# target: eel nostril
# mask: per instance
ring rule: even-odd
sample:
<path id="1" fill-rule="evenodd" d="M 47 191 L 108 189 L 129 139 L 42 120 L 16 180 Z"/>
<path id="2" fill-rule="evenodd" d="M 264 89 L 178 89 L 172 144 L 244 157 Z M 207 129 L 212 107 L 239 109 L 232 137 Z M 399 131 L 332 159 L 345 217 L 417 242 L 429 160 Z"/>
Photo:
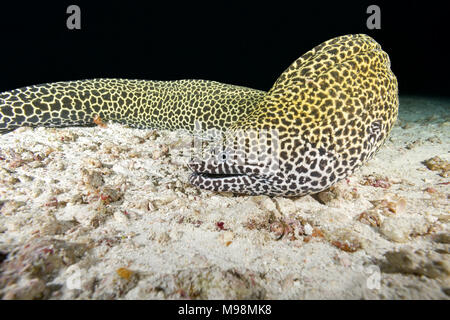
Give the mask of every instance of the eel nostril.
<path id="1" fill-rule="evenodd" d="M 199 171 L 200 165 L 198 162 L 190 161 L 187 165 L 189 169 L 193 172 L 194 172 L 194 173 Z"/>

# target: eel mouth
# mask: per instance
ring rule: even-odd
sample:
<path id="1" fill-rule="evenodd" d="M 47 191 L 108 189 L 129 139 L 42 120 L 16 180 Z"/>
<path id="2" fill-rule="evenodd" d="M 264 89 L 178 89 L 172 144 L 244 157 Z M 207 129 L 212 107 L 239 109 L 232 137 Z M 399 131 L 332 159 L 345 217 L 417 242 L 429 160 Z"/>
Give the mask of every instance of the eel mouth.
<path id="1" fill-rule="evenodd" d="M 219 174 L 200 172 L 196 172 L 194 171 L 192 175 L 195 176 L 200 176 L 207 179 L 212 179 L 212 180 L 217 179 L 230 178 L 241 177 L 248 176 L 246 177 L 251 177 L 251 175 L 241 174 Z"/>
<path id="2" fill-rule="evenodd" d="M 248 164 L 236 164 L 228 162 L 213 162 L 197 160 L 191 160 L 187 165 L 192 172 L 189 179 L 193 184 L 198 185 L 202 184 L 206 181 L 216 184 L 217 183 L 229 183 L 233 184 L 242 183 L 244 184 L 251 183 L 258 181 L 263 184 L 270 178 L 264 174 L 261 166 Z"/>
<path id="3" fill-rule="evenodd" d="M 223 164 L 210 166 L 200 162 L 201 163 L 189 163 L 188 165 L 192 172 L 189 178 L 189 182 L 200 189 L 219 192 L 232 192 L 240 194 L 253 194 L 258 191 L 256 186 L 261 186 L 265 183 L 261 179 L 254 175 L 254 173 L 249 170 L 248 174 L 242 172 L 244 168 L 240 166 L 237 168 L 234 166 L 223 166 Z M 265 188 L 268 189 L 269 185 Z M 261 190 L 258 192 L 262 192 L 262 188 Z"/>
<path id="4" fill-rule="evenodd" d="M 234 166 L 223 163 L 219 165 L 212 165 L 202 161 L 196 162 L 191 161 L 188 164 L 189 169 L 192 171 L 192 177 L 201 177 L 205 179 L 217 180 L 227 178 L 245 177 L 249 177 L 252 175 L 244 173 L 240 170 Z"/>

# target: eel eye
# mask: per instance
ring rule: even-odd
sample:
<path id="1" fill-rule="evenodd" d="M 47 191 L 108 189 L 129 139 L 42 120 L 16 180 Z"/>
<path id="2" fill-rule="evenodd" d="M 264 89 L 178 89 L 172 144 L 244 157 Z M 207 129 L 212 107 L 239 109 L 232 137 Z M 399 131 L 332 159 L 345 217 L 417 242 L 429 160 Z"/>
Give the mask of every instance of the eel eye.
<path id="1" fill-rule="evenodd" d="M 228 152 L 224 151 L 218 154 L 218 160 L 220 163 L 224 163 L 228 161 L 229 157 L 229 156 Z"/>

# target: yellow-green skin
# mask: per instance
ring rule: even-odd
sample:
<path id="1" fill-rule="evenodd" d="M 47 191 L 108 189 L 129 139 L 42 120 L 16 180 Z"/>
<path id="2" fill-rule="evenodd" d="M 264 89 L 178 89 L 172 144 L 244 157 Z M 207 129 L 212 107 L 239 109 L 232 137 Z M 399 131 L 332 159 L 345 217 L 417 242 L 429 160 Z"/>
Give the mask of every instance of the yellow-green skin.
<path id="1" fill-rule="evenodd" d="M 157 81 L 116 79 L 93 79 L 85 80 L 41 84 L 18 89 L 0 94 L 0 132 L 10 131 L 22 126 L 36 126 L 57 127 L 79 125 L 93 125 L 94 116 L 98 116 L 103 120 L 109 120 L 139 128 L 153 128 L 173 130 L 184 129 L 193 132 L 195 128 L 195 121 L 199 121 L 207 128 L 225 129 L 253 110 L 262 100 L 266 93 L 258 90 L 211 81 L 198 80 Z"/>
<path id="2" fill-rule="evenodd" d="M 252 194 L 295 196 L 322 191 L 347 176 L 373 156 L 386 139 L 397 117 L 398 109 L 398 83 L 390 68 L 389 57 L 373 39 L 366 35 L 347 35 L 328 40 L 306 53 L 292 64 L 278 79 L 268 93 L 243 87 L 202 80 L 156 81 L 113 79 L 99 79 L 43 84 L 14 90 L 0 94 L 0 132 L 7 132 L 21 126 L 55 126 L 92 125 L 95 116 L 141 128 L 182 129 L 195 132 L 199 126 L 203 129 L 213 128 L 223 132 L 224 138 L 216 141 L 215 147 L 206 154 L 190 163 L 190 168 L 194 171 L 189 181 L 202 189 Z"/>

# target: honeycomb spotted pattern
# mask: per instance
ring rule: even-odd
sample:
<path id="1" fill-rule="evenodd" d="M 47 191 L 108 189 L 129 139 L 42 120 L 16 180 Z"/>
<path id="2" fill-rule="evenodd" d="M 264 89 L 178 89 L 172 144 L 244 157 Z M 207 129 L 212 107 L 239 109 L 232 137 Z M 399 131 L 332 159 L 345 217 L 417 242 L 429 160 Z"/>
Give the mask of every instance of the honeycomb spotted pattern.
<path id="1" fill-rule="evenodd" d="M 113 79 L 94 79 L 41 84 L 0 93 L 0 132 L 5 132 L 13 130 L 21 126 L 39 126 L 54 127 L 92 125 L 94 116 L 98 116 L 103 120 L 109 120 L 139 128 L 170 129 L 168 130 L 185 129 L 191 132 L 195 129 L 194 125 L 196 120 L 201 122 L 203 127 L 214 128 L 219 130 L 225 128 L 247 114 L 251 109 L 255 108 L 265 95 L 263 91 L 211 81 L 203 80 L 154 81 L 140 80 Z M 222 106 L 227 106 L 226 111 Z"/>
<path id="2" fill-rule="evenodd" d="M 99 115 L 102 119 L 115 121 L 137 127 L 195 130 L 194 122 L 200 122 L 202 127 L 219 129 L 224 132 L 224 138 L 217 142 L 213 152 L 191 161 L 189 165 L 194 172 L 189 179 L 192 184 L 207 190 L 278 196 L 299 196 L 322 191 L 347 176 L 373 156 L 385 141 L 396 120 L 398 112 L 398 83 L 391 70 L 389 57 L 370 36 L 360 34 L 342 36 L 326 41 L 304 54 L 282 73 L 268 93 L 252 89 L 202 80 L 156 81 L 109 79 L 101 79 L 45 84 L 14 90 L 0 94 L 0 132 L 10 131 L 20 126 L 60 126 L 92 124 L 93 117 Z"/>

